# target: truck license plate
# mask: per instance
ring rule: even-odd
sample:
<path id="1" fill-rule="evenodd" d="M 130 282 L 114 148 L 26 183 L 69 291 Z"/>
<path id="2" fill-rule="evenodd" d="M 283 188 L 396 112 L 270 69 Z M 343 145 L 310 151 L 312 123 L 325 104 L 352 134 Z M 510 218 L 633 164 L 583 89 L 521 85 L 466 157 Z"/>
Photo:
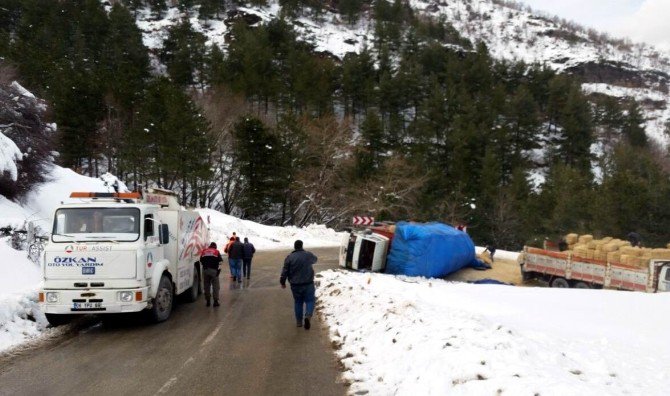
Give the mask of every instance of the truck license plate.
<path id="1" fill-rule="evenodd" d="M 82 303 L 73 303 L 73 308 L 76 309 L 89 309 L 102 308 L 102 303 L 98 302 L 94 303 L 86 302 Z"/>
<path id="2" fill-rule="evenodd" d="M 95 267 L 82 267 L 82 274 L 85 275 L 94 275 L 95 273 Z"/>

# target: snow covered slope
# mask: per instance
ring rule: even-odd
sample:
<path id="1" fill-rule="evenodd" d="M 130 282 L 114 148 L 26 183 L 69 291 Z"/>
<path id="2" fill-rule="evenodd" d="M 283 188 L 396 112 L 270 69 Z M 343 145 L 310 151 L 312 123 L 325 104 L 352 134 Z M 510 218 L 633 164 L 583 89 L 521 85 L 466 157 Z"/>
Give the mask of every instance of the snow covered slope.
<path id="1" fill-rule="evenodd" d="M 318 247 L 334 247 L 339 246 L 343 233 L 339 233 L 322 225 L 311 225 L 303 228 L 268 226 L 245 220 L 210 209 L 199 209 L 200 214 L 208 224 L 212 241 L 217 243 L 220 249 L 224 246 L 234 231 L 242 239 L 246 237 L 253 243 L 257 250 L 280 249 L 291 249 L 296 239 L 302 240 L 306 249 Z"/>
<path id="2" fill-rule="evenodd" d="M 501 0 L 408 0 L 416 13 L 438 18 L 442 17 L 463 36 L 473 42 L 484 42 L 495 58 L 544 64 L 556 70 L 581 76 L 586 84 L 608 84 L 615 88 L 627 88 L 611 96 L 634 97 L 643 103 L 647 120 L 648 135 L 661 142 L 668 141 L 663 131 L 670 118 L 670 95 L 667 90 L 670 83 L 670 54 L 660 52 L 651 46 L 635 44 L 622 40 L 613 40 L 595 31 L 582 28 L 568 22 L 535 13 L 512 2 Z M 371 14 L 365 12 L 359 21 L 353 25 L 345 24 L 339 14 L 326 10 L 320 17 L 300 16 L 293 19 L 294 26 L 302 39 L 313 44 L 315 51 L 327 52 L 340 59 L 348 52 L 359 52 L 365 44 L 371 48 L 374 26 Z M 242 16 L 249 21 L 266 21 L 279 17 L 281 8 L 276 0 L 268 0 L 268 7 L 239 7 L 213 20 L 200 20 L 196 9 L 192 10 L 188 17 L 195 29 L 208 36 L 208 44 L 215 44 L 225 48 L 227 34 L 233 21 Z M 144 33 L 144 44 L 157 51 L 167 36 L 167 28 L 181 20 L 183 14 L 175 7 L 171 7 L 161 19 L 155 19 L 147 9 L 137 13 L 137 23 Z M 591 85 L 584 87 L 590 93 Z M 660 97 L 660 101 L 651 100 Z"/>
<path id="3" fill-rule="evenodd" d="M 670 379 L 670 343 L 666 342 L 670 329 L 670 319 L 664 314 L 670 301 L 670 294 L 651 294 L 597 290 L 522 288 L 506 286 L 477 285 L 375 274 L 329 271 L 321 273 L 319 292 L 319 309 L 329 327 L 330 335 L 345 370 L 344 378 L 351 383 L 350 394 L 439 395 L 491 395 L 500 394 L 523 395 L 624 395 L 628 394 L 665 395 Z"/>
<path id="4" fill-rule="evenodd" d="M 70 169 L 54 165 L 48 177 L 50 181 L 39 186 L 27 195 L 21 204 L 8 200 L 0 195 L 0 227 L 11 226 L 15 228 L 21 228 L 26 221 L 33 221 L 44 232 L 48 232 L 50 227 L 53 213 L 56 207 L 63 201 L 69 201 L 69 194 L 74 191 L 87 191 L 106 192 L 113 191 L 111 185 L 115 177 L 109 174 L 103 175 L 103 178 L 92 178 L 78 174 Z"/>

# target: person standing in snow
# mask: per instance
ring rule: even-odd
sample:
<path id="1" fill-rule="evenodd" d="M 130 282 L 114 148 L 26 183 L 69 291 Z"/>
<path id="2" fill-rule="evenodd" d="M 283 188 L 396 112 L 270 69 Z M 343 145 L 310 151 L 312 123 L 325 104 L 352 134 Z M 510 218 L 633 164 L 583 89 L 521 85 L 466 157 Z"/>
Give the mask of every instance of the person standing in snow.
<path id="1" fill-rule="evenodd" d="M 282 288 L 286 288 L 286 281 L 289 281 L 294 300 L 294 311 L 297 324 L 297 327 L 302 327 L 304 317 L 304 329 L 309 330 L 311 326 L 310 320 L 313 313 L 315 302 L 315 296 L 314 273 L 313 266 L 318 260 L 314 254 L 303 249 L 303 243 L 300 239 L 294 242 L 294 251 L 286 257 L 280 278 L 280 283 Z"/>
<path id="2" fill-rule="evenodd" d="M 250 269 L 253 256 L 256 250 L 253 244 L 249 242 L 248 238 L 245 237 L 243 247 L 244 252 L 243 257 L 243 275 L 246 279 L 250 279 Z"/>
<path id="3" fill-rule="evenodd" d="M 244 254 L 244 245 L 240 242 L 240 238 L 236 237 L 235 241 L 230 246 L 228 254 L 229 256 L 229 261 L 232 268 L 233 274 L 233 281 L 242 282 L 242 266 Z"/>
<path id="4" fill-rule="evenodd" d="M 220 253 L 217 249 L 216 243 L 212 242 L 209 246 L 209 248 L 203 250 L 200 257 L 200 262 L 203 268 L 204 288 L 206 302 L 206 306 L 209 307 L 212 295 L 214 300 L 214 307 L 219 307 L 219 300 L 220 284 L 218 276 L 221 270 L 220 266 L 223 260 Z"/>
<path id="5" fill-rule="evenodd" d="M 224 248 L 224 253 L 228 255 L 228 259 L 230 272 L 230 278 L 233 279 L 234 275 L 233 264 L 230 257 L 230 247 L 234 244 L 235 240 L 235 233 L 233 233 L 233 235 L 228 242 Z"/>
<path id="6" fill-rule="evenodd" d="M 491 261 L 493 264 L 494 260 L 494 255 L 496 251 L 496 249 L 492 244 L 488 244 L 483 252 L 489 252 Z"/>

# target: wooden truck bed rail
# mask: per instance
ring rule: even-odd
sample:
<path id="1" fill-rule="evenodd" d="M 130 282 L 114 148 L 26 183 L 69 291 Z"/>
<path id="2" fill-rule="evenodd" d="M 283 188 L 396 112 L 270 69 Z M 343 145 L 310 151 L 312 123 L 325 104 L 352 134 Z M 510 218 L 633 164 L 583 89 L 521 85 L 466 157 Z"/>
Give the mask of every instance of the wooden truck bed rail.
<path id="1" fill-rule="evenodd" d="M 576 257 L 568 252 L 557 252 L 534 248 L 525 248 L 523 267 L 523 272 L 536 272 L 547 275 L 563 277 L 569 280 L 577 280 L 600 285 L 604 287 L 647 292 L 655 292 L 654 276 L 650 276 L 650 268 L 642 268 L 626 265 L 620 263 Z"/>

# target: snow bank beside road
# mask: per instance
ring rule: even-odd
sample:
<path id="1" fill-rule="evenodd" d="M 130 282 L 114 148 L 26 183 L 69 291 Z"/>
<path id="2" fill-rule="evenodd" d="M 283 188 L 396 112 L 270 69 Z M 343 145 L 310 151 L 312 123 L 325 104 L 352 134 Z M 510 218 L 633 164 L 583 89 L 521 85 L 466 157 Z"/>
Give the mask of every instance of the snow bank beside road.
<path id="1" fill-rule="evenodd" d="M 13 250 L 4 240 L 0 239 L 0 352 L 42 334 L 47 325 L 46 319 L 36 303 L 40 277 L 40 267 L 28 260 L 26 252 Z M 49 232 L 53 211 L 63 201 L 70 201 L 69 196 L 72 191 L 88 191 L 103 192 L 112 191 L 110 186 L 116 179 L 110 175 L 105 175 L 105 181 L 80 175 L 70 169 L 54 166 L 48 176 L 49 182 L 40 185 L 25 198 L 25 202 L 21 205 L 0 196 L 0 227 L 10 226 L 16 228 L 21 228 L 26 220 L 35 222 L 43 232 Z M 122 190 L 126 186 L 121 185 Z"/>
<path id="2" fill-rule="evenodd" d="M 305 228 L 268 226 L 245 220 L 210 209 L 197 209 L 208 225 L 211 239 L 222 249 L 234 231 L 243 240 L 246 236 L 253 243 L 257 250 L 284 249 L 291 249 L 295 240 L 299 239 L 303 241 L 306 249 L 321 247 L 339 247 L 343 233 L 339 233 L 322 225 L 310 225 Z"/>
<path id="3" fill-rule="evenodd" d="M 622 394 L 666 395 L 670 376 L 665 367 L 670 367 L 670 343 L 666 342 L 670 329 L 670 318 L 662 314 L 670 303 L 670 295 L 591 290 L 527 288 L 451 283 L 439 280 L 337 271 L 321 272 L 319 295 L 319 308 L 329 326 L 331 339 L 339 347 L 337 354 L 345 368 L 344 378 L 351 382 L 350 393 L 367 391 L 371 394 L 540 394 L 545 395 Z"/>
<path id="4" fill-rule="evenodd" d="M 37 336 L 47 327 L 46 319 L 39 309 L 36 302 L 37 298 L 36 292 L 40 279 L 40 271 L 39 267 L 27 259 L 25 252 L 17 251 L 8 246 L 4 241 L 0 239 L 0 352 L 15 345 Z"/>

